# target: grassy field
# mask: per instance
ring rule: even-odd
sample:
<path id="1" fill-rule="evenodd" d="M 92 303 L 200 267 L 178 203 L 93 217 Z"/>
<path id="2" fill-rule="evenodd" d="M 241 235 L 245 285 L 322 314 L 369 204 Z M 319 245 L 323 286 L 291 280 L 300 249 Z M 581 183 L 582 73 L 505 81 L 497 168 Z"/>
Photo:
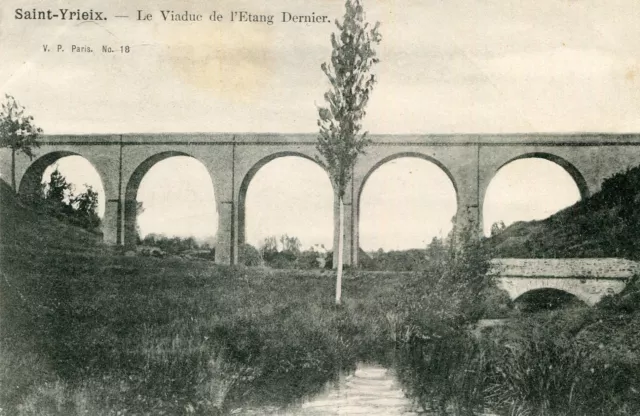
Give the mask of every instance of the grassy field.
<path id="1" fill-rule="evenodd" d="M 208 262 L 172 258 L 126 257 L 96 242 L 96 236 L 44 217 L 22 205 L 4 189 L 1 214 L 0 389 L 1 414 L 106 414 L 210 414 L 224 411 L 240 403 L 282 403 L 315 392 L 342 370 L 354 367 L 356 360 L 386 361 L 398 330 L 392 310 L 401 300 L 403 279 L 387 275 L 349 276 L 344 284 L 345 302 L 340 309 L 333 305 L 334 278 L 332 273 L 283 271 L 218 266 Z"/>
<path id="2" fill-rule="evenodd" d="M 0 415 L 161 415 L 222 414 L 240 406 L 289 403 L 317 391 L 344 370 L 352 369 L 357 361 L 372 361 L 396 368 L 408 392 L 425 407 L 441 414 L 470 415 L 488 408 L 506 415 L 640 415 L 640 320 L 638 314 L 640 286 L 636 280 L 625 292 L 594 309 L 580 308 L 516 318 L 503 327 L 488 330 L 478 339 L 467 329 L 476 319 L 509 309 L 509 302 L 483 278 L 481 259 L 468 255 L 465 261 L 431 265 L 424 273 L 351 272 L 344 281 L 344 305 L 333 305 L 334 277 L 332 272 L 294 271 L 218 266 L 209 262 L 176 258 L 127 257 L 97 242 L 95 235 L 46 218 L 24 206 L 3 188 L 0 218 Z"/>

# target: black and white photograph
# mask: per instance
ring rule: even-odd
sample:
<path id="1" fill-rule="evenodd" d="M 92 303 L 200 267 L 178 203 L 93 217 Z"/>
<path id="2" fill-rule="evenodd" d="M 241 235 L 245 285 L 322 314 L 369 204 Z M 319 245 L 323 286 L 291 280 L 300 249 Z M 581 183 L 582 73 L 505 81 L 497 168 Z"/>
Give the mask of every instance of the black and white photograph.
<path id="1" fill-rule="evenodd" d="M 0 416 L 374 415 L 469 416 L 640 416 L 640 3 L 636 0 L 478 0 L 218 0 L 2 0 L 0 8 Z"/>

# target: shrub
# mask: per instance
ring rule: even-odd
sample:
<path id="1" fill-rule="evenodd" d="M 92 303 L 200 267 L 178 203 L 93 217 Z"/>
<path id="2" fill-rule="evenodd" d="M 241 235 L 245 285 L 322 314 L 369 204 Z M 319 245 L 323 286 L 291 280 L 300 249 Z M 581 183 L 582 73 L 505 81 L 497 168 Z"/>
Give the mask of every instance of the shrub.
<path id="1" fill-rule="evenodd" d="M 319 258 L 324 258 L 325 254 L 311 249 L 312 250 L 307 250 L 300 253 L 298 257 L 297 266 L 298 269 L 317 269 L 321 268 L 320 265 Z"/>
<path id="2" fill-rule="evenodd" d="M 460 231 L 456 245 L 431 259 L 423 273 L 408 278 L 402 290 L 406 294 L 406 300 L 401 306 L 403 322 L 398 329 L 398 364 L 402 380 L 426 411 L 436 410 L 442 412 L 451 408 L 460 414 L 470 414 L 482 404 L 482 388 L 484 357 L 475 340 L 468 334 L 467 326 L 481 317 L 486 307 L 482 293 L 487 292 L 493 283 L 487 275 L 488 261 L 484 248 L 469 230 Z"/>
<path id="3" fill-rule="evenodd" d="M 259 252 L 256 248 L 249 244 L 243 244 L 239 247 L 238 260 L 239 264 L 247 266 L 260 266 L 263 262 Z"/>
<path id="4" fill-rule="evenodd" d="M 481 310 L 482 318 L 487 319 L 496 319 L 507 318 L 513 315 L 514 311 L 514 305 L 508 293 L 504 290 L 499 288 L 492 282 L 478 294 L 482 300 L 478 305 Z"/>
<path id="5" fill-rule="evenodd" d="M 626 285 L 621 293 L 604 297 L 598 304 L 598 308 L 611 312 L 616 312 L 631 313 L 636 311 L 640 311 L 640 275 L 635 275 Z"/>
<path id="6" fill-rule="evenodd" d="M 273 268 L 278 269 L 292 269 L 296 267 L 297 263 L 297 255 L 290 251 L 280 251 L 278 252 L 264 253 L 264 260 L 266 264 Z"/>

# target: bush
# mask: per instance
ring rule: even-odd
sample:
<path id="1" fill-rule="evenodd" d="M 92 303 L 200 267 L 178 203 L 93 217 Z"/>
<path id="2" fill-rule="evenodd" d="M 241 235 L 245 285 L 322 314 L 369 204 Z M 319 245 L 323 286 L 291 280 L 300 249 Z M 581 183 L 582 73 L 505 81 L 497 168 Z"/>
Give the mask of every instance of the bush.
<path id="1" fill-rule="evenodd" d="M 288 251 L 280 251 L 276 252 L 264 253 L 264 260 L 267 265 L 275 269 L 292 269 L 296 268 L 297 264 L 297 256 L 295 253 Z"/>
<path id="2" fill-rule="evenodd" d="M 360 261 L 360 268 L 365 270 L 386 271 L 418 271 L 423 270 L 427 261 L 426 257 L 427 251 L 423 249 L 413 249 L 409 250 L 402 250 L 385 252 L 381 250 L 366 257 L 363 257 Z"/>
<path id="3" fill-rule="evenodd" d="M 499 288 L 492 282 L 488 286 L 480 292 L 479 297 L 483 300 L 478 304 L 481 311 L 481 316 L 485 319 L 496 319 L 507 318 L 513 315 L 514 311 L 514 305 L 508 293 L 504 290 Z"/>
<path id="4" fill-rule="evenodd" d="M 257 249 L 249 244 L 243 244 L 239 247 L 238 260 L 239 264 L 247 266 L 259 266 L 263 264 L 260 254 Z"/>
<path id="5" fill-rule="evenodd" d="M 417 399 L 424 411 L 429 413 L 465 415 L 475 415 L 474 411 L 482 410 L 483 397 L 484 391 L 482 390 L 484 375 L 485 358 L 480 349 L 477 341 L 464 331 L 455 331 L 414 338 L 399 351 L 399 377 L 411 395 Z"/>
<path id="6" fill-rule="evenodd" d="M 492 282 L 486 273 L 488 269 L 488 260 L 481 244 L 468 230 L 459 234 L 456 246 L 443 251 L 448 255 L 434 256 L 423 273 L 408 278 L 402 290 L 406 294 L 406 300 L 401 307 L 402 324 L 398 328 L 398 365 L 402 380 L 426 411 L 435 410 L 441 412 L 453 409 L 458 414 L 470 414 L 482 404 L 482 388 L 484 357 L 476 342 L 468 332 L 467 326 L 483 316 L 486 306 L 482 294 L 490 290 Z"/>

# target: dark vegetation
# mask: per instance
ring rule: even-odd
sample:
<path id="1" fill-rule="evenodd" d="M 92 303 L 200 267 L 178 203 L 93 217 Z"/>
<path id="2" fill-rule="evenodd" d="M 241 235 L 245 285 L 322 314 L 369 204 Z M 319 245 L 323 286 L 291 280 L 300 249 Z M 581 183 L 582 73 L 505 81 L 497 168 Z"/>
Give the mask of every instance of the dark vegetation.
<path id="1" fill-rule="evenodd" d="M 541 221 L 523 222 L 516 223 L 498 233 L 488 241 L 493 257 L 538 258 L 605 257 L 619 257 L 638 260 L 640 256 L 640 211 L 637 206 L 640 201 L 640 167 L 635 167 L 625 172 L 616 174 L 604 181 L 601 190 L 592 196 Z"/>
<path id="2" fill-rule="evenodd" d="M 98 203 L 98 193 L 90 186 L 86 186 L 86 191 L 79 193 L 75 193 L 73 185 L 67 181 L 57 168 L 51 174 L 49 183 L 43 184 L 39 194 L 33 195 L 22 195 L 23 201 L 30 205 L 34 209 L 49 217 L 53 217 L 76 226 L 80 227 L 98 234 L 101 221 L 97 213 Z"/>
<path id="3" fill-rule="evenodd" d="M 312 247 L 306 250 L 301 250 L 301 243 L 298 238 L 289 236 L 285 234 L 279 237 L 273 236 L 268 237 L 263 241 L 258 249 L 248 244 L 243 244 L 240 248 L 238 258 L 240 264 L 248 266 L 266 266 L 273 269 L 296 269 L 301 270 L 324 269 L 330 269 L 332 253 L 325 251 L 324 246 L 318 247 Z"/>
<path id="4" fill-rule="evenodd" d="M 211 260 L 213 261 L 215 257 L 215 249 L 211 247 L 211 243 L 199 241 L 193 237 L 166 236 L 166 235 L 150 233 L 138 241 L 140 246 L 138 250 L 140 254 L 162 257 L 169 255 L 179 255 L 195 257 Z"/>
<path id="5" fill-rule="evenodd" d="M 640 324 L 640 311 L 617 313 L 601 308 L 594 309 L 580 308 L 521 317 L 510 321 L 504 325 L 485 329 L 479 339 L 461 331 L 435 336 L 432 331 L 406 344 L 406 354 L 401 354 L 400 374 L 404 382 L 425 407 L 443 414 L 469 415 L 488 410 L 501 415 L 637 415 L 640 411 Z"/>
<path id="6" fill-rule="evenodd" d="M 431 242 L 426 248 L 422 249 L 394 250 L 386 252 L 380 248 L 377 252 L 366 253 L 361 251 L 359 257 L 359 267 L 365 270 L 410 271 L 423 271 L 433 263 L 439 263 L 448 258 L 451 254 L 449 252 L 450 246 L 446 241 L 450 240 L 452 236 L 448 236 L 445 240 L 434 237 Z"/>

